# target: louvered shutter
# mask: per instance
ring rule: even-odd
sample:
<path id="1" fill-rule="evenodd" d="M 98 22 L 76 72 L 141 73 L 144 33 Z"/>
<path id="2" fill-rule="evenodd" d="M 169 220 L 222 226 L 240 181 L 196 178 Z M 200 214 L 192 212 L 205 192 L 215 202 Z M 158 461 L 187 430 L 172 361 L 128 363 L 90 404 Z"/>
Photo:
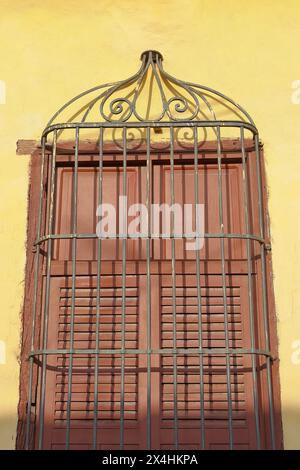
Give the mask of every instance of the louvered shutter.
<path id="1" fill-rule="evenodd" d="M 228 448 L 228 402 L 226 368 L 226 357 L 217 353 L 218 349 L 225 348 L 223 293 L 221 276 L 209 274 L 202 281 L 201 294 L 202 347 L 216 350 L 215 354 L 203 355 L 204 409 L 204 425 L 207 448 Z M 201 440 L 201 393 L 200 386 L 201 380 L 199 355 L 179 354 L 177 361 L 177 403 L 174 402 L 174 373 L 172 356 L 162 356 L 161 363 L 160 448 L 173 448 L 174 408 L 177 407 L 179 435 L 179 446 L 186 449 L 199 449 Z M 236 355 L 231 359 L 230 368 L 231 401 L 233 417 L 233 435 L 236 448 L 250 448 L 255 445 L 255 432 L 253 416 L 253 405 L 251 363 L 246 355 Z M 199 319 L 197 279 L 195 275 L 184 273 L 176 276 L 176 342 L 178 348 L 193 349 L 199 347 Z M 250 348 L 247 302 L 247 277 L 236 274 L 227 276 L 226 297 L 228 314 L 229 348 Z M 160 289 L 161 301 L 161 344 L 163 348 L 169 348 L 173 346 L 172 290 L 170 277 L 163 275 Z"/>
<path id="2" fill-rule="evenodd" d="M 91 448 L 94 411 L 95 362 L 93 355 L 82 354 L 74 356 L 72 372 L 71 403 L 71 425 L 70 448 Z M 98 387 L 98 408 L 99 448 L 106 449 L 118 448 L 119 444 L 120 416 L 121 354 L 101 354 L 99 362 Z M 65 444 L 67 412 L 69 367 L 69 355 L 59 355 L 49 358 L 46 383 L 46 438 L 45 447 L 53 449 L 64 448 Z M 101 293 L 99 334 L 99 346 L 106 349 L 120 349 L 122 332 L 121 325 L 122 282 L 121 276 L 103 275 L 101 279 Z M 94 349 L 96 345 L 95 341 L 96 329 L 96 276 L 83 276 L 77 278 L 75 292 L 74 339 L 74 349 Z M 143 448 L 145 444 L 140 427 L 139 418 L 141 412 L 144 375 L 139 373 L 139 356 L 126 355 L 125 362 L 126 372 L 124 380 L 124 412 L 126 443 L 130 448 Z M 52 317 L 49 326 L 49 348 L 64 350 L 70 348 L 70 325 L 72 296 L 71 281 L 69 277 L 53 277 L 51 281 L 51 293 L 53 301 L 51 308 Z M 140 305 L 144 295 L 140 279 L 135 274 L 126 278 L 126 311 L 125 348 L 138 349 L 140 342 L 140 334 L 143 330 L 141 324 L 141 310 Z"/>

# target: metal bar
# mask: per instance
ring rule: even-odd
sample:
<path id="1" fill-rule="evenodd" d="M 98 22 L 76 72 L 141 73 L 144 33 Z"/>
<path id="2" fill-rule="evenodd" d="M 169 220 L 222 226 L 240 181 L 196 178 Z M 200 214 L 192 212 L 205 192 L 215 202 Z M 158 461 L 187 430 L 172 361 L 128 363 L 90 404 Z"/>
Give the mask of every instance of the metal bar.
<path id="1" fill-rule="evenodd" d="M 96 330 L 95 339 L 96 343 L 95 366 L 94 393 L 94 411 L 93 434 L 93 449 L 97 449 L 98 416 L 98 387 L 99 365 L 99 345 L 100 331 L 99 333 L 100 325 L 100 289 L 101 267 L 102 241 L 99 237 L 97 244 L 97 289 L 96 312 Z M 101 127 L 99 137 L 99 158 L 98 191 L 98 206 L 102 204 L 103 182 L 103 134 L 104 130 Z"/>
<path id="2" fill-rule="evenodd" d="M 40 246 L 38 246 L 36 251 L 35 258 L 34 284 L 33 293 L 33 304 L 32 325 L 31 332 L 32 330 L 31 345 L 31 352 L 34 348 L 36 329 L 37 303 L 38 281 L 39 273 Z M 25 445 L 25 449 L 28 450 L 30 445 L 30 436 L 31 416 L 32 396 L 33 374 L 33 366 L 34 362 L 33 360 L 33 356 L 30 356 L 29 361 L 29 377 L 28 392 L 27 409 L 26 426 Z M 37 232 L 37 239 L 40 238 L 42 215 L 43 198 L 44 186 L 44 174 L 45 152 L 45 137 L 42 140 L 42 156 L 41 165 L 40 182 L 39 205 L 38 213 Z"/>
<path id="3" fill-rule="evenodd" d="M 43 349 L 47 349 L 48 333 L 49 307 L 50 293 L 50 274 L 51 268 L 52 246 L 52 240 L 49 239 L 47 247 L 46 283 L 45 290 L 45 300 L 43 322 Z M 45 354 L 42 359 L 41 382 L 39 418 L 39 425 L 38 446 L 39 450 L 43 448 L 44 422 L 45 403 L 46 373 L 47 357 Z M 53 135 L 53 145 L 51 166 L 50 187 L 49 218 L 48 216 L 48 233 L 51 234 L 53 229 L 54 200 L 55 188 L 56 153 L 57 135 L 56 130 Z"/>
<path id="4" fill-rule="evenodd" d="M 79 136 L 79 128 L 76 128 L 75 137 L 74 171 L 73 184 L 73 196 L 72 207 L 73 211 L 72 230 L 73 234 L 72 245 L 72 293 L 71 306 L 70 329 L 70 338 L 69 361 L 68 384 L 67 416 L 66 433 L 66 449 L 69 449 L 70 445 L 70 423 L 71 413 L 72 391 L 72 380 L 73 358 L 74 334 L 75 306 L 76 275 L 76 266 L 77 244 L 77 210 L 78 188 L 78 158 Z"/>
<path id="5" fill-rule="evenodd" d="M 227 302 L 226 282 L 225 263 L 225 259 L 224 238 L 220 238 L 221 263 L 222 269 L 222 286 L 223 292 L 224 314 L 225 341 L 226 349 L 229 349 L 228 319 Z M 217 143 L 218 165 L 218 183 L 219 205 L 219 219 L 220 227 L 222 234 L 224 231 L 223 208 L 222 174 L 221 155 L 221 143 L 220 128 L 219 126 L 216 128 L 217 132 Z M 227 390 L 228 412 L 229 438 L 229 443 L 230 449 L 233 449 L 233 440 L 232 417 L 231 385 L 230 366 L 230 355 L 226 353 L 226 372 Z"/>
<path id="6" fill-rule="evenodd" d="M 197 287 L 198 318 L 198 335 L 199 349 L 202 349 L 203 342 L 202 335 L 202 300 L 201 289 L 200 266 L 200 255 L 198 247 L 198 243 L 200 234 L 199 232 L 200 226 L 198 208 L 199 200 L 199 196 L 198 192 L 199 188 L 198 171 L 198 138 L 197 129 L 195 126 L 193 130 L 194 146 L 194 188 L 195 210 L 196 246 L 196 265 Z M 199 355 L 200 363 L 200 413 L 201 413 L 200 417 L 201 423 L 200 427 L 201 437 L 201 448 L 205 450 L 205 421 L 204 398 L 204 381 L 203 356 Z"/>
<path id="7" fill-rule="evenodd" d="M 176 258 L 175 247 L 175 240 L 173 237 L 171 240 L 171 259 L 172 281 L 172 298 L 173 320 L 173 387 L 174 409 L 174 444 L 176 451 L 178 448 L 178 420 L 177 397 L 177 344 L 176 301 L 176 275 L 175 262 Z M 171 196 L 171 206 L 173 207 L 175 200 L 174 177 L 174 129 L 172 126 L 170 129 L 170 166 L 171 174 L 170 172 Z M 174 212 L 172 209 L 171 214 L 171 236 L 174 232 Z"/>
<path id="8" fill-rule="evenodd" d="M 126 340 L 125 336 L 126 320 L 126 241 L 125 237 L 122 241 L 122 316 L 121 339 L 121 350 L 125 352 Z M 122 352 L 121 360 L 121 388 L 120 395 L 121 393 L 120 410 L 120 448 L 124 450 L 124 426 L 125 404 L 125 356 Z M 127 131 L 126 127 L 123 127 L 123 196 L 127 197 L 127 152 L 126 154 L 127 146 Z M 127 200 L 125 205 L 123 203 L 123 225 L 122 230 L 127 230 Z"/>
<path id="9" fill-rule="evenodd" d="M 266 350 L 270 351 L 270 341 L 269 334 L 268 313 L 267 290 L 266 274 L 265 251 L 265 246 L 261 244 L 261 259 L 262 281 L 262 304 L 264 328 L 265 346 Z M 263 238 L 265 235 L 262 188 L 262 184 L 260 162 L 259 141 L 259 137 L 256 133 L 255 138 L 256 166 L 258 190 L 259 219 L 260 233 Z M 273 394 L 270 357 L 266 356 L 267 378 L 268 397 L 269 405 L 269 415 L 270 425 L 271 445 L 272 449 L 276 449 L 275 430 L 274 417 Z"/>
<path id="10" fill-rule="evenodd" d="M 147 162 L 147 170 L 146 193 L 146 204 L 148 211 L 148 219 L 147 223 L 148 233 L 148 237 L 146 241 L 147 272 L 147 449 L 151 450 L 151 273 L 150 260 L 151 226 L 151 198 L 150 194 L 151 182 L 151 169 L 150 146 L 150 128 L 147 128 L 146 133 Z"/>
<path id="11" fill-rule="evenodd" d="M 250 329 L 250 333 L 251 349 L 255 349 L 255 329 L 254 318 L 253 297 L 251 259 L 251 252 L 250 241 L 248 238 L 246 241 L 247 260 L 248 282 L 248 295 L 249 307 Z M 242 126 L 240 129 L 241 149 L 242 153 L 243 183 L 244 203 L 245 225 L 245 229 L 248 234 L 250 230 L 249 217 L 248 177 L 244 140 L 244 129 Z M 256 435 L 257 449 L 261 449 L 260 423 L 259 414 L 258 386 L 257 381 L 256 359 L 256 355 L 251 355 L 252 367 L 253 391 L 255 421 Z"/>
<path id="12" fill-rule="evenodd" d="M 273 361 L 275 359 L 268 351 L 261 349 L 251 350 L 253 349 L 233 348 L 201 348 L 203 349 L 195 348 L 177 348 L 177 354 L 185 354 L 189 353 L 193 354 L 214 355 L 221 355 L 223 356 L 227 354 L 233 355 L 254 354 L 270 357 Z M 99 352 L 102 354 L 114 354 L 118 355 L 127 354 L 147 354 L 147 349 L 139 349 L 129 348 L 124 349 L 117 348 L 115 349 L 99 348 Z M 65 355 L 69 355 L 69 349 L 46 349 L 44 350 L 40 350 L 30 353 L 30 356 L 57 355 L 58 354 Z M 95 355 L 98 349 L 90 348 L 83 348 L 81 349 L 73 349 L 73 355 L 79 354 Z M 151 349 L 151 354 L 172 354 L 174 348 L 166 348 L 164 349 Z"/>

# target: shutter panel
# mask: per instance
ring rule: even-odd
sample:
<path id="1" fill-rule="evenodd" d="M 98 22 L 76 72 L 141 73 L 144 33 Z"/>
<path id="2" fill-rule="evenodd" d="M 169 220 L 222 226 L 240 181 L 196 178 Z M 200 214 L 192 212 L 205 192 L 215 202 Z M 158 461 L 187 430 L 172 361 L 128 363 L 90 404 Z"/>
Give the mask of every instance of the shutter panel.
<path id="1" fill-rule="evenodd" d="M 235 163 L 225 163 L 222 169 L 223 211 L 224 233 L 245 233 L 243 212 L 242 177 L 242 166 Z M 198 203 L 203 205 L 204 219 L 201 228 L 206 233 L 220 234 L 218 178 L 218 166 L 212 163 L 198 165 Z M 182 165 L 178 164 L 174 166 L 174 203 L 182 205 L 192 205 L 191 221 L 186 220 L 183 213 L 183 222 L 184 230 L 189 233 L 195 230 L 195 214 L 194 210 L 195 194 L 194 163 Z M 169 165 L 157 165 L 153 169 L 154 179 L 153 183 L 154 187 L 153 196 L 155 204 L 170 204 L 171 198 L 171 171 Z M 224 240 L 224 253 L 226 259 L 246 259 L 246 252 L 245 245 L 241 239 Z M 220 260 L 220 240 L 216 238 L 205 239 L 204 245 L 201 249 L 201 260 Z M 154 240 L 154 256 L 158 259 L 171 259 L 171 240 Z M 187 250 L 187 240 L 176 239 L 176 259 L 195 259 L 195 250 Z"/>
<path id="2" fill-rule="evenodd" d="M 114 449 L 119 448 L 121 387 L 121 354 L 102 354 L 99 361 L 98 388 L 98 449 Z M 94 412 L 95 361 L 93 355 L 84 354 L 74 355 L 72 374 L 71 421 L 70 448 L 92 448 L 92 435 Z M 69 355 L 58 354 L 50 357 L 48 361 L 46 385 L 45 448 L 56 449 L 65 448 L 68 390 Z M 122 280 L 121 275 L 101 276 L 100 331 L 99 347 L 107 349 L 121 349 L 121 340 Z M 81 276 L 76 279 L 74 329 L 74 349 L 95 349 L 96 319 L 96 276 Z M 125 361 L 124 396 L 125 447 L 136 449 L 144 445 L 143 434 L 139 429 L 138 417 L 141 398 L 139 394 L 143 384 L 145 374 L 138 374 L 138 363 L 140 359 L 138 355 L 126 355 Z M 70 277 L 52 277 L 51 282 L 51 298 L 56 300 L 52 305 L 50 322 L 48 347 L 61 350 L 70 348 L 70 329 L 72 293 Z M 126 304 L 125 347 L 135 349 L 139 347 L 140 318 L 139 313 L 140 305 L 143 295 L 139 286 L 141 282 L 136 275 L 126 277 Z"/>

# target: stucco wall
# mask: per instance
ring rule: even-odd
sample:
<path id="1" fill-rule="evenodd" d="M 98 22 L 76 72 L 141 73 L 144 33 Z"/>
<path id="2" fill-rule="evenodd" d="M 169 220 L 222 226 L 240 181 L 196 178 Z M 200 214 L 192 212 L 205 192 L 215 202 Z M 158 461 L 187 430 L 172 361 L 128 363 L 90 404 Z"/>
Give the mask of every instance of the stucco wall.
<path id="1" fill-rule="evenodd" d="M 27 139 L 38 138 L 49 116 L 69 98 L 81 91 L 99 83 L 126 77 L 136 70 L 139 54 L 146 49 L 156 49 L 162 52 L 169 71 L 182 78 L 207 85 L 222 91 L 243 105 L 254 118 L 264 143 L 270 199 L 269 203 L 273 248 L 275 295 L 278 323 L 284 438 L 286 448 L 300 448 L 300 404 L 299 400 L 300 378 L 300 325 L 300 252 L 298 244 L 300 237 L 299 197 L 300 177 L 300 106 L 297 102 L 300 94 L 296 92 L 292 103 L 292 83 L 300 77 L 299 55 L 297 48 L 300 43 L 299 3 L 295 0 L 229 0 L 222 2 L 215 0 L 142 0 L 138 2 L 133 0 L 69 0 L 65 2 L 51 0 L 1 0 L 0 29 L 0 203 L 0 297 L 1 301 L 0 336 L 6 347 L 6 356 L 0 360 L 0 448 L 14 448 L 17 415 L 20 329 L 20 311 L 23 299 L 28 175 L 28 157 L 15 156 L 16 141 L 20 138 Z"/>

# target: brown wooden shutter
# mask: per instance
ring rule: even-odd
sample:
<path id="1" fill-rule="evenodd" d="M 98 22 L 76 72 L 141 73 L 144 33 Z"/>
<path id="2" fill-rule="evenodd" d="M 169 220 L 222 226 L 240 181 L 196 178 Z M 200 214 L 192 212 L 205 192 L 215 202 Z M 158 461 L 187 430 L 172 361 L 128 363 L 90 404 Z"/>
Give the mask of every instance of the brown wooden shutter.
<path id="1" fill-rule="evenodd" d="M 175 283 L 175 320 L 176 343 L 174 343 L 174 313 L 170 240 L 151 240 L 151 331 L 152 345 L 150 379 L 151 383 L 150 411 L 147 400 L 148 387 L 147 362 L 147 272 L 145 240 L 127 240 L 125 307 L 125 329 L 122 328 L 122 253 L 121 240 L 102 240 L 100 290 L 99 347 L 112 351 L 99 354 L 98 386 L 97 449 L 118 449 L 120 445 L 121 419 L 122 355 L 115 351 L 122 349 L 122 333 L 125 339 L 125 350 L 133 350 L 124 354 L 124 449 L 146 449 L 149 411 L 151 416 L 151 449 L 173 449 L 176 427 L 179 449 L 201 449 L 202 432 L 205 432 L 205 449 L 229 449 L 229 404 L 232 412 L 232 429 L 234 449 L 256 448 L 252 356 L 245 352 L 230 354 L 230 401 L 228 394 L 228 382 L 225 350 L 224 297 L 219 238 L 205 239 L 200 255 L 200 294 L 201 326 L 199 322 L 199 295 L 197 283 L 195 252 L 185 250 L 185 240 L 176 240 Z M 84 352 L 96 348 L 97 258 L 97 239 L 77 239 L 77 246 L 75 290 L 72 289 L 72 242 L 71 238 L 54 241 L 50 275 L 50 300 L 47 349 L 59 352 L 47 355 L 43 449 L 65 449 L 68 401 L 70 405 L 70 449 L 89 449 L 93 447 L 95 372 L 95 353 Z M 229 349 L 250 351 L 249 277 L 244 240 L 233 238 L 224 241 L 225 255 L 225 288 L 228 323 Z M 245 230 L 243 215 L 242 170 L 238 156 L 228 156 L 222 168 L 223 202 L 225 232 L 242 234 Z M 92 158 L 78 169 L 78 233 L 94 233 L 96 221 L 98 178 L 98 169 Z M 218 209 L 218 173 L 214 154 L 206 156 L 198 167 L 199 183 L 199 202 L 205 204 L 205 232 L 217 234 L 219 230 Z M 57 167 L 57 189 L 55 211 L 55 234 L 71 233 L 73 181 L 74 169 L 67 163 L 68 157 L 62 156 Z M 194 177 L 193 160 L 178 154 L 174 172 L 175 202 L 191 204 L 194 200 Z M 160 204 L 170 200 L 170 166 L 167 158 L 158 157 L 153 162 L 151 201 Z M 259 260 L 255 260 L 256 249 L 253 243 L 250 276 L 253 284 L 255 316 L 255 340 L 258 345 L 263 343 L 264 329 L 262 315 L 261 280 Z M 104 202 L 110 202 L 118 208 L 118 197 L 122 192 L 122 169 L 117 158 L 110 162 L 108 157 L 103 172 Z M 141 155 L 137 164 L 131 164 L 127 171 L 128 203 L 145 202 L 146 167 Z M 263 447 L 269 445 L 265 363 L 263 356 L 256 360 L 258 381 L 261 442 Z M 74 301 L 74 350 L 71 379 L 71 394 L 69 388 L 70 328 L 72 297 Z M 37 377 L 35 444 L 38 448 L 41 379 Z M 254 232 L 258 225 L 255 209 L 258 200 L 254 194 L 251 200 L 251 227 Z M 205 354 L 198 355 L 200 333 Z M 45 292 L 46 272 L 44 265 L 42 291 Z M 174 347 L 177 351 L 174 370 Z M 40 343 L 44 333 L 40 330 Z M 202 382 L 204 395 L 200 394 Z M 201 356 L 203 371 L 201 375 Z"/>
<path id="2" fill-rule="evenodd" d="M 204 411 L 207 448 L 228 448 L 228 404 L 225 356 L 216 354 L 204 357 Z M 201 423 L 200 419 L 201 403 L 199 356 L 191 354 L 179 355 L 177 361 L 178 399 L 177 403 L 179 427 L 179 441 L 182 448 L 191 449 L 200 448 L 201 436 Z M 253 416 L 253 398 L 251 384 L 251 366 L 249 360 L 244 355 L 238 355 L 232 358 L 230 376 L 233 419 L 233 434 L 236 448 L 250 448 L 255 446 L 255 432 Z M 197 348 L 199 341 L 199 331 L 197 285 L 196 275 L 182 274 L 177 277 L 176 301 L 177 319 L 177 348 Z M 225 348 L 222 281 L 221 275 L 206 275 L 201 287 L 203 347 L 212 349 Z M 226 292 L 229 321 L 229 347 L 234 348 L 249 348 L 247 300 L 247 285 L 245 276 L 235 274 L 229 276 Z M 161 448 L 172 448 L 174 408 L 173 391 L 174 374 L 171 355 L 161 359 L 162 372 L 161 381 L 162 386 L 160 415 L 161 423 Z M 163 276 L 161 287 L 161 341 L 163 347 L 172 347 L 172 290 L 169 276 Z"/>

